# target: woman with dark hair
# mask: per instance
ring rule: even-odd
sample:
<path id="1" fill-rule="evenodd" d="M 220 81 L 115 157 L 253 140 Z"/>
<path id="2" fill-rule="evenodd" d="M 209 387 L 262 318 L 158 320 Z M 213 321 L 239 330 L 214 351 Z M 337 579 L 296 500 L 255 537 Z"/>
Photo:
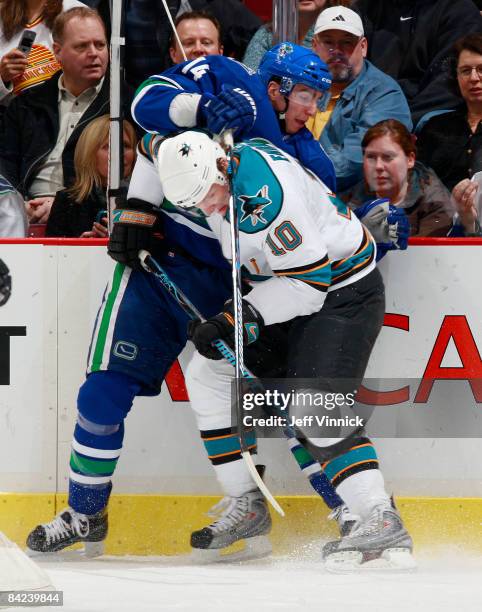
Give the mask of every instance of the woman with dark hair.
<path id="1" fill-rule="evenodd" d="M 401 122 L 391 119 L 380 122 L 368 129 L 362 141 L 364 181 L 357 184 L 351 192 L 346 192 L 342 197 L 355 209 L 368 200 L 375 198 L 387 198 L 392 206 L 403 209 L 410 221 L 410 236 L 446 236 L 452 226 L 453 213 L 450 194 L 433 171 L 416 160 L 415 138 Z"/>
<path id="2" fill-rule="evenodd" d="M 51 30 L 54 21 L 58 14 L 64 11 L 77 6 L 85 6 L 82 2 L 75 0 L 2 0 L 0 4 L 0 103 L 6 105 L 13 94 L 17 94 L 27 88 L 45 81 L 60 69 L 52 50 L 53 46 Z M 17 48 L 21 40 L 25 29 L 32 31 L 36 34 L 33 46 L 27 55 Z"/>
<path id="3" fill-rule="evenodd" d="M 464 101 L 455 111 L 435 116 L 426 123 L 418 138 L 419 157 L 428 165 L 433 168 L 452 194 L 463 223 L 466 227 L 470 226 L 469 233 L 479 234 L 477 227 L 476 195 L 478 190 L 478 183 L 470 179 L 478 172 L 482 170 L 482 34 L 470 34 L 458 41 L 455 46 L 456 60 L 453 67 L 453 82 Z"/>

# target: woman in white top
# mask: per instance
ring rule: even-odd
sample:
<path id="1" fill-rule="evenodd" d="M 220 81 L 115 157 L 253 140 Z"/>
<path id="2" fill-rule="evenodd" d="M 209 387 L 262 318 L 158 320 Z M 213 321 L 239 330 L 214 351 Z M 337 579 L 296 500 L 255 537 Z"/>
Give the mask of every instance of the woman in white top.
<path id="1" fill-rule="evenodd" d="M 1 0 L 0 8 L 0 104 L 6 105 L 12 97 L 27 88 L 40 83 L 48 79 L 60 69 L 52 50 L 53 46 L 51 34 L 51 29 L 56 16 L 61 12 L 77 6 L 85 6 L 82 2 L 75 0 Z M 27 56 L 17 48 L 19 44 L 25 29 L 35 32 L 36 36 L 31 50 Z"/>

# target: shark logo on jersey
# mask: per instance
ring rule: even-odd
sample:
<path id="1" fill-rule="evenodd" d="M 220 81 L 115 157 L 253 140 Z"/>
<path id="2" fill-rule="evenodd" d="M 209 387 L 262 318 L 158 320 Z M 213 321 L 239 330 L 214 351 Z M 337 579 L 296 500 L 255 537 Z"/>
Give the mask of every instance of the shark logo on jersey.
<path id="1" fill-rule="evenodd" d="M 187 157 L 192 150 L 192 148 L 189 144 L 185 143 L 184 143 L 179 151 L 183 157 L 185 156 Z"/>
<path id="2" fill-rule="evenodd" d="M 256 227 L 258 223 L 267 224 L 267 220 L 263 215 L 263 210 L 273 202 L 268 195 L 268 186 L 264 185 L 254 196 L 240 195 L 239 198 L 243 203 L 241 204 L 242 216 L 240 222 L 241 223 L 249 219 L 253 227 Z"/>

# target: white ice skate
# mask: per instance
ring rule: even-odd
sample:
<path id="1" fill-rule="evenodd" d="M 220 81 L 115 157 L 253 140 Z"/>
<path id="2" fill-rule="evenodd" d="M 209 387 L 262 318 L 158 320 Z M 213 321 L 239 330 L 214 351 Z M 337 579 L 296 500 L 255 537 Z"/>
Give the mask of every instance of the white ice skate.
<path id="1" fill-rule="evenodd" d="M 204 528 L 191 534 L 191 545 L 193 549 L 193 558 L 198 561 L 206 562 L 229 561 L 229 562 L 260 558 L 267 556 L 272 552 L 270 541 L 267 535 L 271 529 L 271 519 L 266 501 L 260 491 L 256 490 L 239 497 L 225 497 L 209 511 L 208 515 L 216 518 L 215 522 Z M 243 541 L 245 548 L 239 551 L 231 552 L 226 549 L 238 541 Z"/>
<path id="2" fill-rule="evenodd" d="M 346 573 L 364 571 L 402 571 L 402 572 L 415 570 L 417 566 L 412 554 L 413 543 L 411 538 L 404 526 L 398 512 L 391 507 L 377 506 L 366 520 L 358 522 L 350 533 L 339 540 L 326 544 L 323 550 L 323 555 L 326 570 L 334 573 Z"/>
<path id="3" fill-rule="evenodd" d="M 340 532 L 340 536 L 343 537 L 349 534 L 360 519 L 359 515 L 352 514 L 346 504 L 341 504 L 332 510 L 332 512 L 328 515 L 328 519 L 336 521 L 338 528 Z"/>

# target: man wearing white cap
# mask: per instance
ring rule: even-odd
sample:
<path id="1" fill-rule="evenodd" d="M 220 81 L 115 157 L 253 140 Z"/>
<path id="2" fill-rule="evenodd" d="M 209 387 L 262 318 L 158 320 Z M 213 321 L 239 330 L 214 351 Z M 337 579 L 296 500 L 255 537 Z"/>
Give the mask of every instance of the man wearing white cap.
<path id="1" fill-rule="evenodd" d="M 335 166 L 339 192 L 347 189 L 362 178 L 362 156 L 361 141 L 367 129 L 381 120 L 391 118 L 400 120 L 408 129 L 412 128 L 409 108 L 405 97 L 399 85 L 390 77 L 378 69 L 365 59 L 367 52 L 367 44 L 361 19 L 357 13 L 343 6 L 337 6 L 326 9 L 319 15 L 315 25 L 313 43 L 314 50 L 328 66 L 333 78 L 331 97 L 325 110 L 320 113 L 306 124 L 320 142 Z"/>

